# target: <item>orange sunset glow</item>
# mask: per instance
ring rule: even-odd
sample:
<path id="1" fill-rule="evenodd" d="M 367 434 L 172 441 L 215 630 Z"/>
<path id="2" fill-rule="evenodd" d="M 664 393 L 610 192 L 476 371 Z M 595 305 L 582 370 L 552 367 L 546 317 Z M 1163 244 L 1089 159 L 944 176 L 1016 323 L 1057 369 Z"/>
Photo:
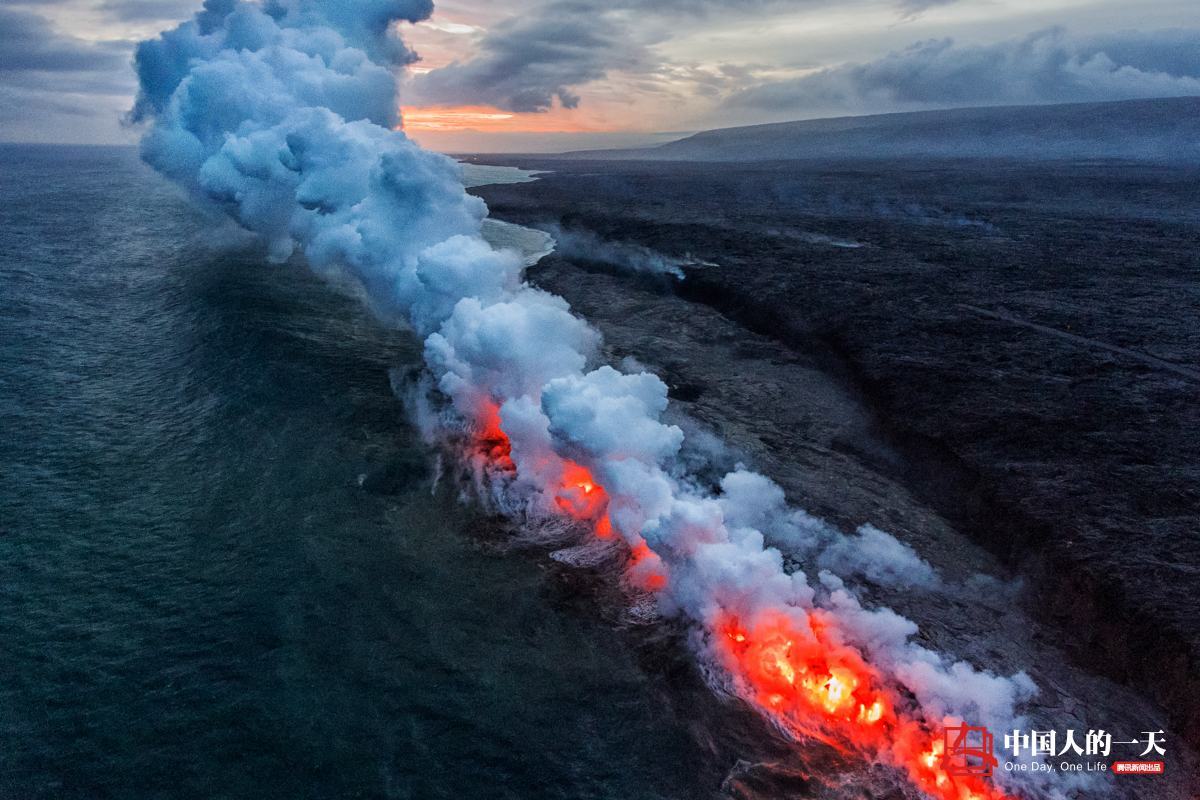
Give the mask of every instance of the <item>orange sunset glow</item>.
<path id="1" fill-rule="evenodd" d="M 427 108 L 401 107 L 403 130 L 411 132 L 443 132 L 469 130 L 488 132 L 552 132 L 589 133 L 607 129 L 603 120 L 583 111 L 556 108 L 544 113 L 519 113 L 509 112 L 486 106 L 460 106 L 451 108 L 437 107 Z"/>

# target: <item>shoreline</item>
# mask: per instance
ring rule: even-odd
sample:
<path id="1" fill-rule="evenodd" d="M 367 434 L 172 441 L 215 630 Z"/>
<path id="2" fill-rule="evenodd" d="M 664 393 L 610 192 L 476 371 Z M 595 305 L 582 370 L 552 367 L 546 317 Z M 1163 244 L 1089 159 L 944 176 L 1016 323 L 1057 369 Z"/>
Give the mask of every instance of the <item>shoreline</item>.
<path id="1" fill-rule="evenodd" d="M 977 468 L 977 462 L 966 461 L 955 451 L 917 431 L 893 428 L 894 414 L 880 413 L 880 406 L 887 407 L 887 386 L 872 382 L 870 374 L 871 363 L 866 365 L 834 347 L 821 352 L 830 343 L 817 332 L 795 327 L 794 317 L 782 321 L 791 324 L 791 339 L 782 333 L 765 314 L 772 310 L 753 303 L 747 296 L 750 287 L 781 280 L 777 272 L 749 276 L 748 286 L 729 283 L 727 276 L 733 275 L 729 252 L 703 248 L 703 242 L 729 242 L 729 236 L 738 225 L 745 231 L 746 223 L 709 224 L 708 231 L 702 231 L 705 220 L 682 224 L 671 217 L 672 211 L 653 200 L 650 188 L 662 174 L 650 175 L 644 166 L 624 172 L 622 166 L 600 170 L 611 184 L 623 184 L 625 205 L 618 214 L 601 211 L 605 190 L 611 197 L 613 190 L 598 188 L 597 165 L 569 165 L 554 162 L 562 171 L 531 192 L 527 187 L 494 187 L 476 192 L 487 199 L 495 215 L 521 223 L 545 222 L 557 215 L 561 221 L 564 214 L 577 225 L 599 231 L 613 241 L 624 237 L 643 246 L 657 246 L 670 254 L 664 243 L 672 244 L 676 253 L 681 252 L 686 234 L 703 232 L 703 236 L 688 244 L 698 257 L 724 265 L 694 266 L 685 269 L 688 277 L 666 289 L 662 283 L 624 274 L 610 265 L 573 263 L 554 254 L 530 271 L 531 279 L 548 289 L 567 298 L 575 309 L 604 331 L 608 350 L 614 359 L 630 354 L 652 367 L 672 386 L 673 401 L 699 416 L 724 427 L 720 433 L 738 440 L 759 458 L 755 465 L 784 485 L 791 503 L 828 518 L 844 529 L 867 521 L 903 540 L 919 532 L 924 520 L 935 518 L 948 530 L 956 529 L 973 534 L 976 542 L 985 543 L 1002 558 L 987 556 L 995 566 L 1006 562 L 1010 567 L 997 570 L 1007 576 L 1009 568 L 1027 576 L 1032 588 L 1024 594 L 1024 612 L 1039 621 L 1028 629 L 1049 644 L 1060 644 L 1067 649 L 1046 660 L 1085 664 L 1120 681 L 1132 682 L 1135 676 L 1110 669 L 1111 665 L 1091 659 L 1079 652 L 1080 642 L 1105 638 L 1096 634 L 1097 626 L 1105 624 L 1119 628 L 1105 640 L 1119 643 L 1120 627 L 1134 628 L 1132 621 L 1095 616 L 1103 606 L 1095 606 L 1095 598 L 1102 595 L 1105 588 L 1087 584 L 1088 575 L 1069 562 L 1054 561 L 1059 554 L 1037 542 L 1036 530 L 1031 532 L 1027 526 L 1038 524 L 1035 516 L 1032 523 L 1015 514 L 997 528 L 999 520 L 986 518 L 998 507 L 986 495 L 995 488 L 989 484 L 990 476 Z M 711 354 L 699 357 L 679 354 L 663 355 L 657 364 L 638 348 L 637 335 L 626 322 L 640 313 L 646 316 L 661 316 L 661 304 L 668 301 L 691 304 L 688 313 L 673 319 L 672 336 L 677 337 L 695 317 L 710 309 L 714 315 L 741 328 L 737 336 L 745 336 L 747 322 L 752 333 L 757 320 L 761 340 L 781 348 L 775 364 L 755 374 L 757 383 L 764 384 L 763 376 L 779 370 L 779 363 L 791 362 L 794 370 L 800 361 L 808 361 L 801 368 L 821 373 L 838 388 L 832 391 L 846 392 L 851 405 L 856 404 L 866 410 L 857 424 L 827 426 L 824 442 L 812 432 L 821 425 L 812 420 L 788 419 L 789 410 L 778 408 L 781 392 L 777 388 L 772 398 L 777 404 L 756 417 L 754 409 L 738 408 L 739 402 L 730 393 L 713 400 L 712 395 L 725 391 L 708 371 L 701 376 L 688 373 L 688 365 L 716 362 Z M 877 496 L 887 497 L 896 509 L 907 504 L 914 510 L 877 521 L 870 514 L 847 514 L 845 509 L 857 507 L 865 509 L 870 503 L 863 501 L 847 502 L 848 488 L 836 485 L 839 479 L 828 477 L 828 465 L 836 463 L 842 467 L 849 464 L 860 476 L 849 482 L 872 488 Z M 1186 735 L 1188 730 L 1187 712 L 1169 701 L 1189 697 L 1187 670 L 1176 658 L 1174 669 L 1184 669 L 1184 674 L 1171 674 L 1155 688 L 1160 700 L 1167 700 L 1169 711 L 1174 712 L 1173 725 L 1177 731 Z M 959 510 L 960 518 L 931 502 L 928 493 L 929 485 L 960 496 L 947 498 L 967 506 Z M 1000 538 L 989 541 L 977 529 L 981 517 Z M 1171 650 L 1171 639 L 1156 635 L 1152 641 L 1141 645 L 1143 652 L 1147 644 Z M 641 301 L 624 300 L 624 307 L 613 299 L 617 294 L 640 295 Z M 1172 685 L 1183 695 L 1163 695 L 1161 683 Z M 948 551 L 961 545 L 946 545 L 944 536 L 927 534 L 931 542 L 941 541 Z M 938 556 L 930 557 L 927 543 L 916 548 L 920 556 L 936 561 Z M 669 340 L 656 344 L 659 353 L 671 354 Z M 744 280 L 749 267 L 743 257 L 737 275 Z M 708 207 L 692 217 L 714 216 L 713 208 Z M 679 398 L 681 388 L 686 397 L 700 392 L 700 396 L 688 401 Z M 747 375 L 743 359 L 727 359 L 726 363 L 737 362 Z M 916 310 L 927 313 L 930 303 L 924 301 Z M 527 159 L 522 163 L 549 166 L 549 161 L 537 162 Z M 1041 552 L 1040 556 L 1021 558 L 1023 552 Z M 647 312 L 641 307 L 655 305 L 660 310 Z M 952 639 L 940 634 L 948 648 Z M 1017 507 L 1016 511 L 1028 514 L 1030 509 Z M 572 179 L 578 183 L 575 187 L 564 185 Z M 808 244 L 809 253 L 820 245 Z M 969 643 L 958 643 L 958 647 L 970 647 Z M 920 485 L 922 478 L 927 485 L 924 491 Z M 768 298 L 770 293 L 760 293 L 759 297 Z M 924 469 L 925 475 L 911 475 Z M 830 230 L 826 224 L 829 234 L 845 231 Z M 1087 607 L 1078 607 L 1090 603 L 1091 617 Z M 1052 683 L 1060 684 L 1061 680 L 1051 678 Z M 819 391 L 829 393 L 827 385 Z M 1109 657 L 1121 656 L 1119 650 Z M 714 295 L 722 302 L 712 302 Z M 896 607 L 904 614 L 908 609 Z M 1051 602 L 1049 610 L 1042 605 Z"/>

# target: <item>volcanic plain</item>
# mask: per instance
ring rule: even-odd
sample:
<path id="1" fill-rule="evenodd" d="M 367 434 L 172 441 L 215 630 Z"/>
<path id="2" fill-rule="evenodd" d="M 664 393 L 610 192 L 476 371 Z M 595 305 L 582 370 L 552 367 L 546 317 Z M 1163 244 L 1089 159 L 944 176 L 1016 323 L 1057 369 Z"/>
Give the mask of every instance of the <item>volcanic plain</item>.
<path id="1" fill-rule="evenodd" d="M 886 160 L 725 163 L 618 161 L 489 155 L 471 161 L 549 171 L 534 182 L 473 188 L 500 220 L 543 229 L 582 246 L 562 247 L 529 270 L 529 281 L 564 297 L 605 335 L 605 357 L 615 364 L 632 357 L 668 382 L 673 414 L 724 442 L 727 456 L 770 474 L 787 491 L 789 502 L 849 532 L 868 522 L 912 545 L 951 584 L 971 589 L 878 597 L 921 624 L 920 643 L 1004 674 L 1025 668 L 1043 690 L 1031 715 L 1059 727 L 1168 731 L 1168 779 L 1115 779 L 1118 797 L 1194 797 L 1200 729 L 1200 209 L 1200 167 L 1094 161 Z M 780 788 L 745 764 L 727 780 L 730 796 L 769 796 Z"/>

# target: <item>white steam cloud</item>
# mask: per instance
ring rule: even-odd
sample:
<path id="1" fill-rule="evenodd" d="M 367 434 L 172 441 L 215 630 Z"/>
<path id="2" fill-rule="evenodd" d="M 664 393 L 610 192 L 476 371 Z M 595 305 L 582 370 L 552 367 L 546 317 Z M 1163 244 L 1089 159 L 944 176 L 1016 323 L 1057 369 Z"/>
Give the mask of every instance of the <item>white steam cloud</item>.
<path id="1" fill-rule="evenodd" d="M 485 439 L 501 429 L 511 445 L 512 468 L 492 471 L 493 484 L 508 506 L 530 514 L 605 517 L 632 553 L 627 580 L 655 593 L 661 613 L 681 616 L 697 626 L 696 650 L 713 665 L 722 663 L 713 643 L 720 618 L 734 616 L 747 628 L 781 616 L 806 633 L 813 613 L 827 621 L 834 643 L 860 652 L 885 679 L 912 691 L 931 729 L 952 716 L 1002 732 L 1016 727 L 1014 706 L 1036 690 L 1023 674 L 1010 679 L 976 671 L 911 643 L 916 626 L 887 609 L 864 609 L 846 584 L 857 579 L 892 585 L 932 585 L 937 576 L 911 549 L 868 525 L 849 538 L 786 504 L 782 490 L 765 477 L 740 469 L 725 476 L 716 497 L 677 470 L 683 431 L 660 420 L 667 405 L 667 387 L 657 376 L 593 366 L 601 337 L 572 312 L 565 301 L 523 283 L 520 255 L 490 247 L 479 235 L 486 207 L 461 189 L 459 167 L 446 157 L 421 150 L 393 127 L 397 104 L 392 66 L 409 58 L 406 50 L 388 31 L 393 20 L 421 20 L 433 10 L 427 0 L 273 0 L 261 3 L 209 0 L 197 18 L 138 47 L 137 61 L 142 90 L 131 118 L 149 125 L 142 143 L 144 158 L 206 205 L 218 207 L 263 238 L 273 259 L 285 259 L 300 247 L 315 272 L 358 288 L 376 314 L 405 319 L 424 340 L 427 368 L 466 429 Z M 606 493 L 606 507 L 593 509 L 590 488 L 570 483 L 581 466 Z M 785 571 L 782 549 L 819 573 L 816 586 L 800 570 Z"/>

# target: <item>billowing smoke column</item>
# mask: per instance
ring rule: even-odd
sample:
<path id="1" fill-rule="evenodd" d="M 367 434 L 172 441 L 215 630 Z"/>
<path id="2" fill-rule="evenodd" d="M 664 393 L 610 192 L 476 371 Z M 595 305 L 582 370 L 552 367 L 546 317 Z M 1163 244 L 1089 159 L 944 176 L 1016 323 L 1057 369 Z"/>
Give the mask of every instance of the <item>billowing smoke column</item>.
<path id="1" fill-rule="evenodd" d="M 932 580 L 929 568 L 894 538 L 866 526 L 850 538 L 785 505 L 782 491 L 767 478 L 741 469 L 725 476 L 715 497 L 672 466 L 683 442 L 682 430 L 659 421 L 667 405 L 667 386 L 651 374 L 625 374 L 605 365 L 591 370 L 600 335 L 570 311 L 566 301 L 523 284 L 518 254 L 493 250 L 478 234 L 487 208 L 462 190 L 454 162 L 421 150 L 393 128 L 398 105 L 392 67 L 412 59 L 388 28 L 396 20 L 418 21 L 433 11 L 429 0 L 208 0 L 196 18 L 138 47 L 136 64 L 142 84 L 132 121 L 150 123 L 142 143 L 144 159 L 210 206 L 221 208 L 266 241 L 272 259 L 286 259 L 298 245 L 315 271 L 358 290 L 378 315 L 406 320 L 424 339 L 427 368 L 475 446 L 472 457 L 497 503 L 532 517 L 562 517 L 588 527 L 591 537 L 626 549 L 628 584 L 656 598 L 659 610 L 695 626 L 694 647 L 725 689 L 738 693 L 797 739 L 816 738 L 853 753 L 899 765 L 923 791 L 945 799 L 1004 797 L 992 784 L 976 777 L 949 778 L 941 769 L 942 725 L 950 718 L 1009 732 L 1016 726 L 1012 706 L 1035 690 L 1023 674 L 1009 680 L 978 672 L 908 642 L 917 627 L 887 609 L 864 609 L 835 573 L 865 571 L 881 583 Z M 766 538 L 822 567 L 814 586 L 801 571 L 785 571 L 780 549 L 764 547 Z"/>

